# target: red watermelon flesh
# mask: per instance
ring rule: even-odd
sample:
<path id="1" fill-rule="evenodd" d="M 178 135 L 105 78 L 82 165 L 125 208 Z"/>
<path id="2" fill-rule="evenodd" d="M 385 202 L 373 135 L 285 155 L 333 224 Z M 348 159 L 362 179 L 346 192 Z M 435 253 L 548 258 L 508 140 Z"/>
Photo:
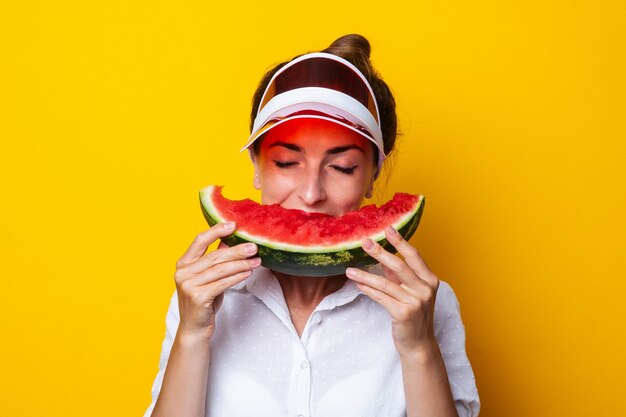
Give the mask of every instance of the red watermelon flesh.
<path id="1" fill-rule="evenodd" d="M 396 193 L 392 199 L 380 207 L 373 205 L 367 205 L 358 210 L 336 217 L 321 213 L 310 213 L 300 210 L 286 209 L 277 204 L 263 205 L 249 199 L 239 200 L 229 200 L 222 195 L 221 186 L 215 186 L 211 196 L 213 207 L 222 219 L 236 222 L 238 231 L 269 240 L 291 245 L 322 246 L 330 246 L 360 239 L 380 233 L 389 225 L 393 225 L 415 209 L 423 197 L 404 193 Z"/>

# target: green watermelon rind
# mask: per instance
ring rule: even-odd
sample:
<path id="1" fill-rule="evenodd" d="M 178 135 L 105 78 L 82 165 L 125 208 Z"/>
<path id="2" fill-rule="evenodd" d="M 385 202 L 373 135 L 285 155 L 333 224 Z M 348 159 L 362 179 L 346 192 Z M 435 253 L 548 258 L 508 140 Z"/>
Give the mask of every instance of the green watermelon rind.
<path id="1" fill-rule="evenodd" d="M 366 254 L 361 245 L 362 240 L 335 245 L 328 247 L 307 247 L 268 241 L 256 236 L 251 236 L 241 231 L 236 230 L 232 235 L 220 239 L 228 246 L 233 246 L 243 243 L 252 242 L 258 245 L 258 255 L 262 260 L 262 265 L 272 270 L 292 275 L 318 277 L 344 274 L 347 267 L 365 268 L 379 262 Z M 423 211 L 425 203 L 425 198 L 421 195 L 419 200 L 413 209 L 392 225 L 406 240 L 410 239 L 418 227 Z M 209 197 L 213 191 L 214 186 L 210 186 L 200 191 L 200 203 L 203 214 L 210 227 L 225 220 L 214 211 Z M 386 240 L 384 229 L 380 232 L 369 237 L 391 253 L 397 253 L 396 249 Z"/>

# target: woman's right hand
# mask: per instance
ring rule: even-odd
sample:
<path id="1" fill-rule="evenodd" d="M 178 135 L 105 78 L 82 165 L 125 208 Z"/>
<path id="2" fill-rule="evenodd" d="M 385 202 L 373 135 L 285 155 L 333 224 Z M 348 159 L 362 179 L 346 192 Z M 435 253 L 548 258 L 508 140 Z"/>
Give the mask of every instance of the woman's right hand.
<path id="1" fill-rule="evenodd" d="M 252 243 L 241 244 L 233 247 L 228 247 L 222 243 L 217 249 L 205 254 L 208 247 L 218 239 L 232 234 L 235 229 L 235 224 L 231 222 L 217 224 L 208 230 L 198 234 L 184 255 L 177 261 L 175 279 L 177 290 L 180 315 L 179 336 L 198 338 L 208 342 L 215 331 L 215 316 L 221 304 L 225 290 L 249 277 L 254 269 L 261 265 L 260 257 L 249 258 L 257 252 L 257 246 Z"/>

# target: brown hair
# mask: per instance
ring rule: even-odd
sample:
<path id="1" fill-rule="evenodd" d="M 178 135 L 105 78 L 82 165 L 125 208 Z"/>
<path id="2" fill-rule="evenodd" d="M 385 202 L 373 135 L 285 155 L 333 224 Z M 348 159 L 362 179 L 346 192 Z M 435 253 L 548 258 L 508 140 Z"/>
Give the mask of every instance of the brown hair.
<path id="1" fill-rule="evenodd" d="M 381 128 L 383 136 L 385 155 L 390 155 L 394 147 L 398 133 L 395 99 L 388 86 L 373 66 L 370 60 L 371 48 L 368 40 L 363 36 L 356 34 L 348 34 L 337 39 L 328 47 L 320 52 L 330 53 L 345 59 L 357 67 L 367 79 L 375 95 L 379 111 Z M 255 117 L 263 94 L 270 80 L 276 72 L 290 61 L 286 61 L 278 64 L 266 72 L 260 82 L 253 96 L 250 123 L 250 131 L 252 132 Z M 258 140 L 254 145 L 255 154 L 258 150 Z M 294 59 L 302 55 L 297 55 Z"/>

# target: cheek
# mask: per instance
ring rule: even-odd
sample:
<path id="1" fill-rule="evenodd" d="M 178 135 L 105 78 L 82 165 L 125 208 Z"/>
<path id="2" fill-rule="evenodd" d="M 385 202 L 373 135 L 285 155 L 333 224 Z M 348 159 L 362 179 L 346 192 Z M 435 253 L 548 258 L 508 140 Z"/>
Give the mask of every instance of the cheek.
<path id="1" fill-rule="evenodd" d="M 356 175 L 352 176 L 343 176 L 339 178 L 335 178 L 327 184 L 325 188 L 328 200 L 343 214 L 347 212 L 359 209 L 362 201 L 367 191 L 368 185 L 362 175 Z"/>
<path id="2" fill-rule="evenodd" d="M 287 175 L 279 169 L 275 167 L 273 163 L 269 164 L 263 164 L 262 162 L 260 171 L 261 189 L 262 199 L 261 204 L 271 204 L 280 203 L 287 199 L 292 192 L 296 185 L 295 177 Z"/>

